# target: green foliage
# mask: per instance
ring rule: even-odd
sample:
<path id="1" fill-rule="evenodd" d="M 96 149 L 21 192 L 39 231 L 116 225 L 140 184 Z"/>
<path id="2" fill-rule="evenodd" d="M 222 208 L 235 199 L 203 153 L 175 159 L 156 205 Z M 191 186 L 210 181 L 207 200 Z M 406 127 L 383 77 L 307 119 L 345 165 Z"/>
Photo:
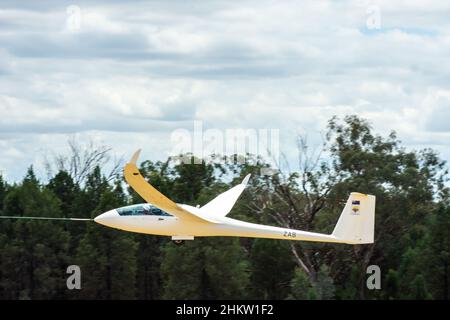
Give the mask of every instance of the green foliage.
<path id="1" fill-rule="evenodd" d="M 172 159 L 156 162 L 144 161 L 141 170 L 145 178 L 160 191 L 178 202 L 203 205 L 229 186 L 238 182 L 248 173 L 253 174 L 247 189 L 229 215 L 251 222 L 287 226 L 322 232 L 331 232 L 342 209 L 342 200 L 355 191 L 377 195 L 375 244 L 358 246 L 304 243 L 260 239 L 212 238 L 199 238 L 176 247 L 168 238 L 123 232 L 87 222 L 0 220 L 0 299 L 242 299 L 448 299 L 450 272 L 450 211 L 447 166 L 432 149 L 406 150 L 393 132 L 387 136 L 376 135 L 367 121 L 356 116 L 348 116 L 343 119 L 335 118 L 330 120 L 324 148 L 325 159 L 307 167 L 304 172 L 277 172 L 273 175 L 260 175 L 261 169 L 270 167 L 257 158 L 245 163 L 211 164 L 181 164 Z M 133 190 L 124 190 L 124 180 L 108 181 L 99 167 L 92 168 L 81 186 L 66 172 L 60 171 L 45 184 L 40 182 L 31 166 L 21 182 L 8 185 L 0 174 L 0 214 L 5 215 L 61 217 L 94 217 L 113 208 L 143 201 Z M 67 290 L 66 285 L 66 268 L 73 264 L 81 266 L 82 290 Z M 366 268 L 374 263 L 381 268 L 382 289 L 369 291 L 366 287 Z"/>
<path id="2" fill-rule="evenodd" d="M 399 297 L 409 299 L 448 299 L 449 295 L 450 255 L 450 216 L 450 207 L 439 206 L 428 218 L 425 224 L 420 230 L 420 232 L 413 232 L 414 237 L 409 246 L 402 255 L 400 267 L 400 274 L 402 293 Z"/>
<path id="3" fill-rule="evenodd" d="M 214 238 L 210 239 L 198 239 L 193 242 L 189 242 L 179 247 L 169 243 L 164 248 L 164 257 L 161 269 L 165 285 L 163 298 L 168 299 L 236 299 L 245 298 L 248 284 L 247 262 L 243 257 L 243 253 L 237 239 L 227 238 Z"/>
<path id="4" fill-rule="evenodd" d="M 423 275 L 420 274 L 416 276 L 411 284 L 411 294 L 410 298 L 412 299 L 419 300 L 423 300 L 430 299 L 432 298 L 431 294 L 427 291 L 427 287 Z"/>
<path id="5" fill-rule="evenodd" d="M 136 235 L 135 238 L 138 244 L 138 248 L 136 254 L 136 265 L 137 263 L 136 280 L 137 292 L 136 297 L 140 299 L 157 299 L 161 297 L 163 289 L 162 286 L 161 274 L 160 270 L 163 257 L 162 254 L 162 249 L 163 243 L 167 242 L 167 240 L 157 237 L 145 235 Z"/>
<path id="6" fill-rule="evenodd" d="M 7 193 L 7 185 L 6 181 L 4 181 L 3 177 L 0 173 L 0 215 L 1 215 L 3 211 L 4 199 Z"/>
<path id="7" fill-rule="evenodd" d="M 83 278 L 85 288 L 80 292 L 79 297 L 89 299 L 130 299 L 135 298 L 136 264 L 136 253 L 138 245 L 134 240 L 132 235 L 115 230 L 109 229 L 96 225 L 91 225 L 82 239 L 77 249 L 77 254 L 75 258 L 84 274 Z M 88 176 L 88 182 L 87 189 L 98 190 L 102 191 L 98 205 L 94 211 L 95 215 L 124 205 L 117 196 L 117 191 L 106 185 L 103 179 L 98 177 L 98 171 L 94 171 L 93 176 Z"/>
<path id="8" fill-rule="evenodd" d="M 429 224 L 429 234 L 427 238 L 426 244 L 423 248 L 423 255 L 422 259 L 426 261 L 423 263 L 426 279 L 430 285 L 429 289 L 435 299 L 449 299 L 450 295 L 450 212 L 450 207 L 440 206 L 431 218 Z"/>
<path id="9" fill-rule="evenodd" d="M 386 277 L 384 294 L 386 299 L 392 300 L 393 299 L 397 299 L 399 295 L 399 290 L 400 284 L 399 275 L 397 271 L 390 269 L 389 269 Z"/>
<path id="10" fill-rule="evenodd" d="M 318 294 L 316 288 L 312 285 L 310 280 L 308 276 L 304 271 L 299 268 L 295 269 L 295 274 L 291 282 L 291 293 L 288 298 L 290 299 L 303 300 L 314 300 L 318 299 Z"/>
<path id="11" fill-rule="evenodd" d="M 295 265 L 292 258 L 288 243 L 280 240 L 256 239 L 253 243 L 250 254 L 251 280 L 251 288 L 255 297 L 267 299 L 285 299 L 288 295 L 290 290 L 289 285 L 293 275 Z"/>
<path id="12" fill-rule="evenodd" d="M 358 290 L 358 296 L 363 299 L 367 292 L 364 285 L 364 271 L 369 264 L 375 262 L 384 270 L 399 269 L 400 277 L 406 279 L 400 283 L 412 283 L 417 273 L 415 264 L 408 255 L 415 255 L 419 253 L 407 253 L 409 248 L 414 249 L 417 240 L 425 230 L 428 216 L 436 209 L 436 201 L 446 202 L 448 192 L 444 182 L 448 179 L 445 165 L 432 150 L 426 149 L 418 152 L 404 150 L 394 131 L 387 138 L 373 134 L 369 122 L 354 116 L 347 116 L 342 123 L 338 118 L 333 118 L 329 123 L 328 140 L 332 157 L 333 170 L 340 175 L 340 182 L 330 191 L 330 198 L 345 199 L 350 192 L 355 191 L 377 195 L 376 232 L 375 246 L 368 246 L 355 251 L 354 260 L 349 264 L 346 273 L 351 275 L 351 265 L 358 265 L 360 277 L 354 285 Z M 407 296 L 405 287 L 399 297 Z M 347 256 L 351 255 L 351 248 L 347 248 Z M 342 209 L 333 205 L 337 212 Z"/>
<path id="13" fill-rule="evenodd" d="M 197 164 L 188 164 L 182 163 L 174 166 L 174 170 L 175 178 L 173 184 L 173 192 L 175 200 L 195 205 L 195 203 L 202 189 L 212 184 L 214 180 L 213 171 L 214 173 L 214 168 L 212 165 L 203 163 Z"/>
<path id="14" fill-rule="evenodd" d="M 53 192 L 58 198 L 61 202 L 61 210 L 64 217 L 73 217 L 73 199 L 75 195 L 79 192 L 79 186 L 75 184 L 72 178 L 68 173 L 64 171 L 60 171 L 52 178 L 50 180 L 47 186 L 47 188 Z"/>
<path id="15" fill-rule="evenodd" d="M 335 288 L 332 277 L 331 277 L 329 273 L 329 269 L 325 264 L 320 266 L 320 270 L 317 274 L 317 280 L 314 284 L 314 287 L 317 293 L 317 297 L 322 300 L 326 300 L 333 299 L 335 294 Z"/>
<path id="16" fill-rule="evenodd" d="M 63 266 L 67 264 L 68 254 L 69 235 L 60 224 L 48 224 L 44 221 L 19 220 L 14 222 L 6 222 L 2 226 L 3 241 L 1 251 L 2 257 L 0 261 L 1 279 L 0 277 L 1 298 L 8 299 L 38 299 L 64 297 L 65 286 Z M 4 209 L 9 215 L 23 215 L 56 217 L 61 215 L 59 208 L 60 203 L 53 193 L 41 187 L 31 167 L 21 185 L 13 187 L 6 195 Z"/>
<path id="17" fill-rule="evenodd" d="M 335 298 L 335 288 L 332 277 L 330 277 L 328 268 L 326 265 L 322 265 L 317 275 L 317 279 L 315 281 L 311 281 L 311 280 L 304 271 L 299 268 L 296 269 L 294 277 L 291 282 L 291 292 L 290 299 L 309 300 L 327 300 Z"/>
<path id="18" fill-rule="evenodd" d="M 83 276 L 83 288 L 76 297 L 86 299 L 132 299 L 136 297 L 135 284 L 137 266 L 136 265 L 136 258 L 137 244 L 129 234 L 124 234 L 118 231 L 112 230 L 105 230 L 97 226 L 88 228 L 88 232 L 81 241 L 77 249 L 77 254 L 74 261 L 80 266 Z"/>

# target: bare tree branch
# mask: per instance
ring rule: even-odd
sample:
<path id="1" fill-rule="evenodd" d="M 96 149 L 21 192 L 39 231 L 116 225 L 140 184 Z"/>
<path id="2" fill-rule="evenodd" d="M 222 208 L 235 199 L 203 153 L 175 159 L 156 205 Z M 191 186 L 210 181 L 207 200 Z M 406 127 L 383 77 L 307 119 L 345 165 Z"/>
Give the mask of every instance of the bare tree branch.
<path id="1" fill-rule="evenodd" d="M 313 149 L 309 148 L 306 136 L 299 136 L 297 140 L 299 172 L 293 173 L 287 172 L 278 167 L 276 172 L 267 182 L 267 188 L 261 192 L 265 195 L 257 197 L 254 204 L 248 206 L 251 211 L 259 213 L 266 212 L 279 225 L 288 228 L 311 230 L 314 226 L 316 216 L 327 204 L 329 200 L 327 198 L 333 186 L 341 178 L 333 170 L 332 166 L 323 159 L 326 148 L 325 143 Z M 304 270 L 312 281 L 316 281 L 316 273 L 319 259 L 320 251 L 314 248 L 304 247 L 297 243 L 291 243 L 290 246 L 293 257 L 298 266 Z"/>
<path id="2" fill-rule="evenodd" d="M 52 155 L 50 160 L 46 155 L 44 159 L 44 165 L 49 176 L 53 176 L 57 171 L 66 171 L 73 179 L 78 184 L 83 185 L 88 176 L 97 166 L 103 169 L 108 165 L 111 165 L 111 167 L 105 176 L 108 181 L 115 179 L 120 173 L 123 161 L 122 158 L 112 160 L 111 157 L 112 148 L 102 144 L 95 143 L 91 138 L 88 142 L 84 144 L 79 141 L 76 136 L 73 136 L 68 139 L 68 152 L 65 154 Z"/>

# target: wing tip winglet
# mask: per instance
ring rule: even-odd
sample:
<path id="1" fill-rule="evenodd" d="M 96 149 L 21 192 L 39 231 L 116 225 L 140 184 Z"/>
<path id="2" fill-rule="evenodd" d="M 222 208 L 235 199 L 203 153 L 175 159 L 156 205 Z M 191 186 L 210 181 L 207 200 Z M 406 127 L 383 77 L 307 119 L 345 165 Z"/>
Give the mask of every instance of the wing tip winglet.
<path id="1" fill-rule="evenodd" d="M 142 149 L 138 149 L 133 155 L 130 161 L 130 163 L 135 164 L 135 166 L 140 155 Z"/>
<path id="2" fill-rule="evenodd" d="M 246 185 L 247 185 L 250 178 L 251 174 L 247 174 L 243 180 L 241 184 Z"/>

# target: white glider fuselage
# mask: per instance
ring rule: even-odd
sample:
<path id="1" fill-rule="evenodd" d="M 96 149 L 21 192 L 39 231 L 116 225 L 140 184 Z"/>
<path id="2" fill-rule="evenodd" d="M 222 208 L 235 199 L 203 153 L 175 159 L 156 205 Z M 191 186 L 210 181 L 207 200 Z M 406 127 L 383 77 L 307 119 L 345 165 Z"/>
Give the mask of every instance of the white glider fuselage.
<path id="1" fill-rule="evenodd" d="M 106 226 L 132 232 L 157 235 L 166 236 L 170 236 L 181 239 L 192 239 L 195 237 L 220 236 L 229 236 L 259 238 L 264 238 L 294 240 L 329 242 L 344 242 L 337 239 L 332 235 L 328 235 L 297 230 L 257 224 L 242 221 L 226 217 L 216 218 L 216 223 L 204 222 L 184 221 L 176 217 L 172 216 L 140 215 L 128 216 L 120 216 L 117 210 L 114 209 L 96 218 L 95 221 Z M 184 205 L 179 205 L 185 208 L 189 207 L 195 209 L 197 208 Z"/>

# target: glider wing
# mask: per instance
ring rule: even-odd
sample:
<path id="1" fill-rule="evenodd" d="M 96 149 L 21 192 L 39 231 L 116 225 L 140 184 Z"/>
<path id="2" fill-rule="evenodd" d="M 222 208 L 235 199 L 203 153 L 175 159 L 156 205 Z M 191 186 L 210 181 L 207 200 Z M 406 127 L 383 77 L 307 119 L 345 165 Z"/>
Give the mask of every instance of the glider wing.
<path id="1" fill-rule="evenodd" d="M 237 185 L 223 193 L 219 195 L 215 198 L 205 205 L 200 209 L 202 213 L 214 216 L 223 217 L 227 215 L 231 210 L 239 197 L 244 190 L 247 184 L 251 174 L 248 174 L 241 183 Z"/>
<path id="2" fill-rule="evenodd" d="M 137 168 L 136 163 L 141 150 L 137 150 L 128 164 L 125 165 L 124 172 L 125 179 L 130 186 L 146 201 L 166 212 L 186 221 L 209 223 L 213 223 L 217 222 L 213 220 L 192 212 L 187 211 L 165 196 L 146 181 Z"/>

